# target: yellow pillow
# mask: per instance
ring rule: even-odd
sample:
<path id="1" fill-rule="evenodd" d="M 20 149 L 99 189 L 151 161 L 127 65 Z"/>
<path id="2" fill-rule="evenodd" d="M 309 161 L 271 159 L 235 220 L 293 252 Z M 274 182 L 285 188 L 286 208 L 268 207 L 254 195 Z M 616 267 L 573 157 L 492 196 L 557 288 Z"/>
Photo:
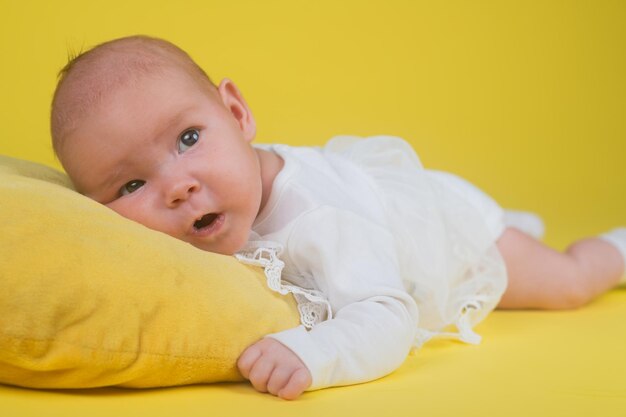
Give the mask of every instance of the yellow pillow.
<path id="1" fill-rule="evenodd" d="M 209 253 L 128 220 L 75 192 L 64 174 L 41 165 L 0 156 L 0 383 L 42 388 L 79 388 L 115 385 L 130 387 L 154 387 L 242 379 L 236 368 L 236 359 L 245 347 L 267 334 L 298 325 L 299 316 L 293 299 L 273 293 L 267 288 L 262 270 L 242 265 L 232 257 Z"/>

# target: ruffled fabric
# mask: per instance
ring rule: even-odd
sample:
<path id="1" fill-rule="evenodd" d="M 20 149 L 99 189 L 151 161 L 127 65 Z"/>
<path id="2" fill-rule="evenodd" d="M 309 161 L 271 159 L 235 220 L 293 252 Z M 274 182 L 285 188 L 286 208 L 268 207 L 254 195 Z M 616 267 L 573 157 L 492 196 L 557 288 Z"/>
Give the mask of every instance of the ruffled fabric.
<path id="1" fill-rule="evenodd" d="M 310 289 L 306 289 L 293 285 L 286 281 L 282 280 L 281 274 L 285 264 L 279 257 L 283 250 L 282 245 L 271 241 L 249 241 L 245 248 L 235 254 L 236 259 L 245 264 L 256 266 L 263 267 L 268 287 L 272 290 L 282 295 L 293 294 L 297 304 L 302 325 L 309 329 L 321 322 L 332 318 L 332 310 L 329 302 L 320 291 Z"/>
<path id="2" fill-rule="evenodd" d="M 425 170 L 411 146 L 399 138 L 381 136 L 362 139 L 351 137 L 336 137 L 324 147 L 327 152 L 341 155 L 362 168 L 369 176 L 381 202 L 385 206 L 386 220 L 394 236 L 404 286 L 417 302 L 420 316 L 415 342 L 418 347 L 434 337 L 454 338 L 472 344 L 479 343 L 481 338 L 472 328 L 495 308 L 505 290 L 507 281 L 505 265 L 494 243 L 504 229 L 503 210 L 489 197 L 472 185 L 453 175 L 441 172 Z"/>
<path id="3" fill-rule="evenodd" d="M 393 234 L 400 272 L 405 289 L 415 300 L 419 309 L 419 321 L 415 339 L 416 348 L 435 337 L 453 338 L 472 344 L 480 343 L 481 337 L 472 329 L 496 307 L 506 287 L 507 281 L 505 265 L 495 244 L 505 227 L 504 210 L 488 196 L 467 181 L 448 173 L 424 169 L 418 157 L 409 144 L 399 138 L 384 136 L 365 138 L 343 136 L 332 139 L 322 150 L 330 158 L 341 158 L 342 164 L 356 164 L 371 182 L 369 189 L 374 191 L 374 199 L 382 205 L 385 219 L 381 219 Z M 331 305 L 321 292 L 302 288 L 282 280 L 280 276 L 284 263 L 279 258 L 282 248 L 279 244 L 251 239 L 250 245 L 237 255 L 240 261 L 265 268 L 268 286 L 281 294 L 293 293 L 298 303 L 302 322 L 307 328 L 332 317 Z"/>

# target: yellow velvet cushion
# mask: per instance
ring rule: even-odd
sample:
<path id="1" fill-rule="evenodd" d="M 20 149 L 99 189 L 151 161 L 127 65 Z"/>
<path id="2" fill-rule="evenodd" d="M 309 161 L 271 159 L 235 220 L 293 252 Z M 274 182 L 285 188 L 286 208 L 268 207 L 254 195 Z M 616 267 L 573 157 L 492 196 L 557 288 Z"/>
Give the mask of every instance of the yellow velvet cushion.
<path id="1" fill-rule="evenodd" d="M 241 265 L 234 258 L 209 253 L 128 220 L 75 192 L 64 174 L 41 165 L 0 156 L 0 382 L 29 387 L 74 388 L 116 385 L 131 387 L 146 387 L 235 380 L 241 379 L 236 369 L 236 359 L 245 347 L 264 335 L 298 325 L 299 316 L 293 299 L 275 294 L 267 288 L 262 270 Z"/>

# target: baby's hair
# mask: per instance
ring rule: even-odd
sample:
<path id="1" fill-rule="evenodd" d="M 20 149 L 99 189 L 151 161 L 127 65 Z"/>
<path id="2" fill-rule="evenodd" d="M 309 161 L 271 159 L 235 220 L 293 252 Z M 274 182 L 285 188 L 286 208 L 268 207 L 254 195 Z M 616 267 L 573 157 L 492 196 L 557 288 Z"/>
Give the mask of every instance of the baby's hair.
<path id="1" fill-rule="evenodd" d="M 199 88 L 209 89 L 216 87 L 201 67 L 197 65 L 187 53 L 168 41 L 143 35 L 136 35 L 104 42 L 84 52 L 68 51 L 68 63 L 58 72 L 58 81 L 54 94 L 51 107 L 51 134 L 54 151 L 59 156 L 66 136 L 74 130 L 80 118 L 87 114 L 100 104 L 104 97 L 119 88 L 136 82 L 141 76 L 166 74 L 168 70 L 182 70 L 198 83 Z"/>

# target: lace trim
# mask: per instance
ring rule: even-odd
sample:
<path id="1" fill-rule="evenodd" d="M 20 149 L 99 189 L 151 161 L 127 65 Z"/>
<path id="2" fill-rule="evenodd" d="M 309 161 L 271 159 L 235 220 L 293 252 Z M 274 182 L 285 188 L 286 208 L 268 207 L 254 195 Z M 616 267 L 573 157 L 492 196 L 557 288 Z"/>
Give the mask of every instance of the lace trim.
<path id="1" fill-rule="evenodd" d="M 283 250 L 282 245 L 269 241 L 250 241 L 245 248 L 235 254 L 236 259 L 245 264 L 263 267 L 268 286 L 271 290 L 284 295 L 292 293 L 297 302 L 301 323 L 308 329 L 325 320 L 332 318 L 332 310 L 329 302 L 321 291 L 301 288 L 281 279 L 281 274 L 285 264 L 279 257 Z M 481 310 L 484 300 L 479 296 L 475 296 L 472 300 L 468 300 L 459 311 L 459 315 L 453 324 L 457 327 L 458 332 L 433 331 L 421 328 L 417 330 L 413 346 L 419 347 L 433 338 L 445 338 L 456 339 L 469 344 L 479 344 L 483 338 L 473 330 L 469 312 Z"/>
<path id="2" fill-rule="evenodd" d="M 279 255 L 283 250 L 282 245 L 271 241 L 250 241 L 245 248 L 235 254 L 236 259 L 245 264 L 263 267 L 268 286 L 271 290 L 284 295 L 291 293 L 296 300 L 300 316 L 301 323 L 308 329 L 325 320 L 332 318 L 332 310 L 329 302 L 320 291 L 301 288 L 281 279 L 281 274 L 285 265 L 283 261 L 279 259 Z"/>
<path id="3" fill-rule="evenodd" d="M 481 300 L 481 296 L 477 296 L 472 300 L 467 301 L 460 310 L 459 315 L 454 324 L 457 328 L 459 332 L 453 332 L 433 331 L 421 328 L 418 328 L 414 341 L 414 346 L 420 347 L 428 341 L 434 338 L 446 338 L 459 340 L 466 343 L 475 345 L 480 344 L 482 337 L 474 331 L 470 318 L 470 312 L 480 310 L 485 300 Z"/>

